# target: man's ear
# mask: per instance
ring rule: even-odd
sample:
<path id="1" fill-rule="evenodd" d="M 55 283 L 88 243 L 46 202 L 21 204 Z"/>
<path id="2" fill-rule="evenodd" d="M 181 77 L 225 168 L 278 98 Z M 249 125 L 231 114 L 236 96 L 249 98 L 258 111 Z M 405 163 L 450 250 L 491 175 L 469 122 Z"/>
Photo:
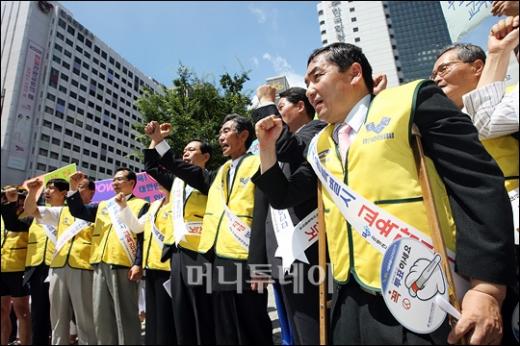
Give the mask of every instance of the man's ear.
<path id="1" fill-rule="evenodd" d="M 475 74 L 479 77 L 480 77 L 483 71 L 483 69 L 485 64 L 481 59 L 477 59 L 471 64 Z"/>
<path id="2" fill-rule="evenodd" d="M 306 111 L 305 106 L 305 105 L 304 101 L 298 101 L 298 103 L 296 105 L 298 112 L 304 112 Z"/>
<path id="3" fill-rule="evenodd" d="M 210 154 L 208 153 L 204 153 L 203 155 L 205 163 L 207 163 L 210 159 Z"/>
<path id="4" fill-rule="evenodd" d="M 249 136 L 249 132 L 248 130 L 244 130 L 238 134 L 240 140 L 245 144 Z"/>
<path id="5" fill-rule="evenodd" d="M 360 64 L 356 62 L 354 62 L 349 69 L 349 75 L 352 79 L 351 82 L 352 84 L 356 84 L 360 83 L 363 79 L 362 70 L 362 68 Z"/>

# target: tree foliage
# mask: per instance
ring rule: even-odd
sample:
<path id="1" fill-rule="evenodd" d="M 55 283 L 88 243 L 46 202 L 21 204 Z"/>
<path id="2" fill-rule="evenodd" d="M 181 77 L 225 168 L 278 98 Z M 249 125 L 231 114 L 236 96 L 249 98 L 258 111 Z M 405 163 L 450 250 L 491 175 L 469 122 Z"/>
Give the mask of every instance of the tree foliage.
<path id="1" fill-rule="evenodd" d="M 243 85 L 249 78 L 247 72 L 231 75 L 227 72 L 221 75 L 219 86 L 199 78 L 187 67 L 180 64 L 178 70 L 178 76 L 173 82 L 173 88 L 164 88 L 159 93 L 155 93 L 151 90 L 144 90 L 142 96 L 138 99 L 136 104 L 143 117 L 143 122 L 133 126 L 141 134 L 138 139 L 147 147 L 150 141 L 144 133 L 144 127 L 149 121 L 168 122 L 173 125 L 173 134 L 167 140 L 177 156 L 182 155 L 183 148 L 191 139 L 200 139 L 205 140 L 213 147 L 213 157 L 210 163 L 210 168 L 218 167 L 223 161 L 217 137 L 223 119 L 227 114 L 236 113 L 247 116 L 247 107 L 250 103 L 249 97 L 243 93 Z"/>

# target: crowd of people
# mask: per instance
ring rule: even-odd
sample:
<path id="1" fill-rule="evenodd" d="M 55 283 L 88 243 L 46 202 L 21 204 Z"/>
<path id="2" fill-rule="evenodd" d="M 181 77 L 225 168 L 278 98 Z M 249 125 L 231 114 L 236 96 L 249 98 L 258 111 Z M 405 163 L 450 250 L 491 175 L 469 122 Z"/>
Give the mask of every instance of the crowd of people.
<path id="1" fill-rule="evenodd" d="M 231 113 L 223 119 L 217 141 L 227 161 L 215 171 L 205 168 L 213 150 L 204 140 L 194 139 L 185 145 L 182 157 L 177 157 L 167 142 L 179 130 L 167 123 L 149 122 L 144 130 L 151 143 L 144 151 L 144 170 L 156 180 L 165 197 L 150 203 L 133 195 L 137 174 L 126 167 L 118 169 L 113 177 L 114 198 L 92 204 L 96 183 L 79 170 L 66 179 L 30 179 L 25 186 L 8 185 L 2 188 L 1 343 L 6 345 L 16 324 L 21 344 L 71 344 L 71 321 L 76 327 L 78 344 L 142 344 L 138 300 L 139 280 L 146 281 L 146 309 L 145 344 L 273 344 L 272 325 L 268 314 L 266 285 L 271 284 L 280 297 L 279 312 L 285 314 L 293 344 L 320 344 L 320 332 L 318 224 L 326 231 L 327 260 L 332 280 L 326 335 L 330 344 L 439 344 L 465 342 L 472 344 L 518 344 L 518 239 L 517 210 L 511 207 L 519 188 L 518 145 L 519 118 L 517 85 L 509 91 L 503 83 L 512 50 L 518 55 L 518 2 L 494 1 L 493 13 L 512 15 L 492 26 L 488 41 L 488 55 L 479 47 L 469 44 L 454 44 L 442 50 L 432 68 L 431 78 L 387 89 L 385 75 L 374 77 L 371 65 L 358 46 L 337 42 L 315 50 L 307 59 L 306 88 L 293 87 L 277 95 L 276 88 L 265 84 L 257 89 L 259 104 L 250 118 Z M 467 280 L 468 289 L 461 293 L 461 317 L 451 325 L 448 318 L 433 333 L 421 334 L 404 327 L 391 313 L 382 297 L 381 264 L 384 253 L 359 230 L 348 207 L 354 192 L 430 237 L 434 232 L 428 219 L 411 137 L 420 134 L 446 245 L 456 253 L 455 272 Z M 259 153 L 248 151 L 256 136 Z M 43 190 L 45 206 L 38 205 L 39 193 Z M 373 232 L 391 231 L 374 227 Z"/>

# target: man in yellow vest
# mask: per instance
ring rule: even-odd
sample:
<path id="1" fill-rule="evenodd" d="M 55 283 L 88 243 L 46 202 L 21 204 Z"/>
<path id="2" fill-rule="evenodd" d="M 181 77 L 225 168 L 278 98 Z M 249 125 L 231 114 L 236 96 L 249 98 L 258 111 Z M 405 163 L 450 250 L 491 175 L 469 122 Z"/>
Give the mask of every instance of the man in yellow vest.
<path id="1" fill-rule="evenodd" d="M 518 199 L 519 177 L 518 108 L 518 83 L 515 91 L 506 95 L 504 82 L 511 53 L 518 44 L 518 27 L 513 31 L 513 16 L 494 26 L 496 33 L 492 30 L 488 40 L 488 48 L 489 52 L 487 57 L 480 47 L 469 44 L 456 44 L 444 48 L 438 56 L 433 68 L 432 78 L 436 83 L 457 106 L 463 112 L 468 114 L 478 130 L 482 143 L 491 156 L 496 160 L 505 177 L 505 186 L 510 196 L 512 203 Z M 516 247 L 516 258 L 510 260 L 516 264 L 517 277 L 510 278 L 510 284 L 502 310 L 504 321 L 504 340 L 506 344 L 517 342 L 514 336 L 511 320 L 518 302 L 518 246 Z M 518 233 L 518 204 L 513 205 L 513 212 L 517 214 L 514 231 L 517 245 Z"/>
<path id="2" fill-rule="evenodd" d="M 98 204 L 85 205 L 78 192 L 79 184 L 86 176 L 81 172 L 76 172 L 70 177 L 71 188 L 67 201 L 72 216 L 95 224 L 92 236 L 92 246 L 90 262 L 94 266 L 93 285 L 93 305 L 94 327 L 98 344 L 140 344 L 140 326 L 138 304 L 138 282 L 142 274 L 142 235 L 136 236 L 127 226 L 122 223 L 117 214 L 119 208 L 113 198 L 107 201 L 103 201 Z M 127 199 L 128 205 L 133 214 L 139 217 L 147 212 L 148 204 L 143 200 L 135 197 L 132 193 L 137 181 L 135 173 L 127 168 L 119 168 L 113 178 L 112 186 L 116 194 L 123 193 Z"/>
<path id="3" fill-rule="evenodd" d="M 93 272 L 90 261 L 93 224 L 81 220 L 77 220 L 70 215 L 69 208 L 65 206 L 55 207 L 37 207 L 36 203 L 37 193 L 44 182 L 37 178 L 27 182 L 29 193 L 24 205 L 25 212 L 35 218 L 39 224 L 52 227 L 57 230 L 56 235 L 57 240 L 50 266 L 51 270 L 49 274 L 50 282 L 49 292 L 51 303 L 51 314 L 52 344 L 59 345 L 67 345 L 70 341 L 70 320 L 75 319 L 80 344 L 92 345 L 97 343 L 93 327 L 92 296 L 92 282 Z M 80 182 L 78 190 L 84 204 L 90 204 L 95 192 L 95 182 L 86 178 Z"/>
<path id="4" fill-rule="evenodd" d="M 209 172 L 197 166 L 189 164 L 180 159 L 175 159 L 173 153 L 164 139 L 171 133 L 171 125 L 152 122 L 153 129 L 151 137 L 157 144 L 155 148 L 161 157 L 160 163 L 189 185 L 209 196 L 203 221 L 201 237 L 197 251 L 204 254 L 215 255 L 212 274 L 212 292 L 216 344 L 273 344 L 271 322 L 267 313 L 267 293 L 252 291 L 250 285 L 250 274 L 246 263 L 249 251 L 250 230 L 253 220 L 255 185 L 251 182 L 251 178 L 258 168 L 259 162 L 258 158 L 246 153 L 254 138 L 253 128 L 250 120 L 237 114 L 229 114 L 224 119 L 219 134 L 219 142 L 224 156 L 231 158 L 216 171 Z"/>
<path id="5" fill-rule="evenodd" d="M 166 234 L 171 231 L 172 221 L 172 208 L 169 196 L 169 190 L 171 186 L 171 180 L 166 182 L 158 180 L 159 191 L 165 196 L 152 202 L 147 213 L 137 220 L 128 207 L 124 193 L 119 193 L 114 199 L 121 209 L 118 216 L 135 234 L 144 233 L 143 250 L 143 265 L 145 281 L 145 300 L 146 312 L 145 345 L 166 345 L 177 344 L 171 301 L 164 286 L 170 275 L 170 263 L 161 263 L 161 256 Z"/>
<path id="6" fill-rule="evenodd" d="M 172 172 L 163 168 L 160 164 L 160 157 L 155 149 L 156 142 L 152 139 L 149 148 L 144 150 L 144 163 L 146 172 L 168 189 L 172 206 L 172 225 L 165 234 L 162 258 L 165 262 L 169 258 L 171 267 L 170 281 L 171 289 L 171 300 L 174 316 L 182 316 L 182 318 L 174 318 L 177 343 L 181 345 L 188 344 L 215 344 L 213 321 L 213 312 L 210 294 L 206 292 L 206 280 L 196 284 L 188 280 L 188 268 L 198 267 L 201 271 L 212 262 L 205 254 L 197 253 L 203 221 L 208 196 L 193 188 L 174 176 Z M 211 148 L 208 143 L 196 139 L 189 142 L 184 148 L 182 158 L 184 162 L 204 169 L 211 156 Z M 147 126 L 144 131 L 149 135 L 153 133 L 152 126 Z"/>
<path id="7" fill-rule="evenodd" d="M 333 344 L 435 344 L 454 343 L 467 334 L 471 344 L 500 343 L 502 328 L 500 306 L 505 296 L 507 279 L 512 274 L 512 234 L 506 230 L 512 225 L 512 216 L 503 185 L 504 180 L 498 168 L 479 142 L 475 127 L 431 81 L 416 81 L 400 87 L 386 89 L 373 98 L 372 68 L 359 47 L 344 43 L 334 43 L 314 51 L 308 59 L 306 76 L 307 96 L 321 119 L 330 124 L 312 142 L 308 162 L 298 169 L 306 174 L 295 173 L 289 180 L 283 178 L 276 162 L 276 153 L 273 144 L 281 131 L 281 122 L 274 118 L 267 118 L 256 124 L 260 150 L 262 176 L 268 177 L 272 188 L 264 190 L 272 202 L 283 208 L 291 204 L 291 192 L 303 189 L 310 184 L 308 171 L 313 169 L 322 181 L 324 176 L 333 177 L 334 189 L 324 185 L 322 194 L 327 242 L 336 288 L 331 309 L 331 340 Z M 432 187 L 441 204 L 439 215 L 448 246 L 454 250 L 456 241 L 456 267 L 458 273 L 471 279 L 471 288 L 465 293 L 462 303 L 462 316 L 450 333 L 447 320 L 435 333 L 419 335 L 401 326 L 388 310 L 381 295 L 381 248 L 350 223 L 358 220 L 344 211 L 349 195 L 333 198 L 337 192 L 351 190 L 429 236 L 430 232 L 413 153 L 410 144 L 412 123 L 416 125 L 421 133 L 431 173 Z M 384 238 L 387 229 L 377 234 Z"/>
<path id="8" fill-rule="evenodd" d="M 12 305 L 17 318 L 21 345 L 31 344 L 31 314 L 29 306 L 29 289 L 28 285 L 23 283 L 23 276 L 25 268 L 25 260 L 27 251 L 28 231 L 33 219 L 27 218 L 19 219 L 23 211 L 23 203 L 27 193 L 25 189 L 18 188 L 14 186 L 9 185 L 2 188 L 2 204 L 1 208 L 2 222 L 1 237 L 2 235 L 1 248 L 1 266 L 0 281 L 1 303 L 1 345 L 7 345 L 12 329 L 10 314 Z"/>
<path id="9" fill-rule="evenodd" d="M 41 224 L 36 220 L 33 220 L 29 232 L 28 246 L 26 260 L 26 270 L 24 276 L 24 282 L 29 282 L 31 293 L 31 303 L 32 325 L 33 332 L 32 339 L 33 344 L 48 344 L 51 331 L 50 314 L 49 289 L 49 267 L 51 263 L 57 239 L 57 231 L 54 227 Z M 69 184 L 66 180 L 57 178 L 48 181 L 43 192 L 45 203 L 53 207 L 61 207 L 64 205 L 67 192 L 69 188 Z"/>

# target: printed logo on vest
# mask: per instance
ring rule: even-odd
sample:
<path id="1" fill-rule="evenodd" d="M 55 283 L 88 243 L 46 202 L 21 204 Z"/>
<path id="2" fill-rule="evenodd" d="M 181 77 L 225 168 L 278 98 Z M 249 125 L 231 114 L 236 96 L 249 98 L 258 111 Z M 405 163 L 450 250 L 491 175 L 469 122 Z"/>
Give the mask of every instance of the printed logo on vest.
<path id="1" fill-rule="evenodd" d="M 377 141 L 393 139 L 395 137 L 394 132 L 385 133 L 381 133 L 384 129 L 391 121 L 390 117 L 383 117 L 377 125 L 372 122 L 365 125 L 367 132 L 373 132 L 377 134 L 375 136 L 367 138 L 363 138 L 363 144 L 369 144 L 373 143 Z"/>
<path id="2" fill-rule="evenodd" d="M 374 122 L 373 122 L 366 124 L 366 127 L 367 131 L 371 131 L 376 133 L 378 134 L 389 124 L 391 119 L 388 117 L 383 117 L 380 122 L 379 124 L 375 125 Z"/>
<path id="3" fill-rule="evenodd" d="M 240 178 L 240 180 L 241 184 L 245 186 L 245 185 L 249 182 L 250 178 L 245 177 L 247 178 Z"/>

